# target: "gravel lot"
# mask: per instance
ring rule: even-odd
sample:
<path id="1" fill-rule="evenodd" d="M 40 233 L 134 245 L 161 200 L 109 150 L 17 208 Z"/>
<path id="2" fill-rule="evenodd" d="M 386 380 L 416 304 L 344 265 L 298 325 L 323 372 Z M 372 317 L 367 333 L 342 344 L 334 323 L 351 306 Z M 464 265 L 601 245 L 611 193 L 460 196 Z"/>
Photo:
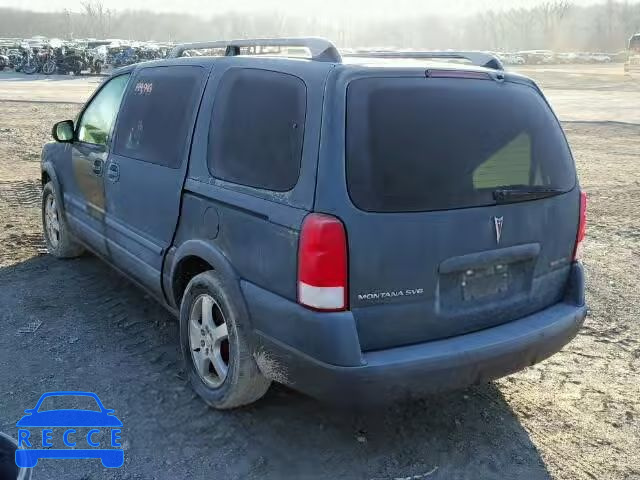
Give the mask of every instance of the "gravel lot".
<path id="1" fill-rule="evenodd" d="M 614 70 L 566 68 L 562 69 L 528 69 L 525 73 L 539 79 L 562 119 L 596 121 L 564 123 L 576 159 L 582 184 L 589 193 L 589 225 L 585 256 L 590 314 L 579 337 L 551 359 L 500 381 L 380 411 L 336 411 L 282 387 L 273 388 L 263 401 L 245 410 L 223 413 L 207 409 L 187 385 L 178 348 L 176 322 L 152 300 L 92 256 L 60 262 L 44 254 L 40 228 L 39 151 L 54 121 L 74 117 L 79 105 L 46 103 L 52 85 L 0 76 L 0 99 L 12 98 L 16 82 L 33 91 L 34 102 L 0 101 L 0 386 L 0 430 L 16 436 L 15 422 L 48 390 L 86 390 L 96 392 L 124 423 L 125 467 L 115 470 L 104 469 L 99 461 L 41 460 L 33 472 L 33 479 L 305 478 L 404 479 L 640 479 L 640 343 L 640 294 L 637 286 L 640 246 L 640 125 L 635 125 L 640 87 Z M 611 97 L 625 108 L 604 110 L 590 99 Z M 573 107 L 561 103 L 565 90 L 580 101 Z M 65 92 L 70 101 L 82 101 L 88 92 Z M 604 122 L 614 118 L 626 123 Z"/>

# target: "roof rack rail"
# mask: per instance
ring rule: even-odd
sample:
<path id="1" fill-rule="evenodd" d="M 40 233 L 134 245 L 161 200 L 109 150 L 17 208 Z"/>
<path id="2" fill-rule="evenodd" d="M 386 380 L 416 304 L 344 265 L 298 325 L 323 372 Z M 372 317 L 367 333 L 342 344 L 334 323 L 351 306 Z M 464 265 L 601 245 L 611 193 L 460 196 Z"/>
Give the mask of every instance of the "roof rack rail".
<path id="1" fill-rule="evenodd" d="M 439 51 L 401 51 L 359 50 L 353 53 L 343 53 L 344 57 L 377 58 L 420 59 L 460 59 L 467 60 L 477 66 L 498 70 L 504 70 L 502 62 L 494 55 L 488 53 L 480 52 Z"/>
<path id="2" fill-rule="evenodd" d="M 310 52 L 312 61 L 336 63 L 341 63 L 341 56 L 334 44 L 327 40 L 322 38 L 310 37 L 304 37 L 300 38 L 278 38 L 227 40 L 179 44 L 172 51 L 169 56 L 171 58 L 181 57 L 184 52 L 188 50 L 217 49 L 225 49 L 225 56 L 236 56 L 241 54 L 240 49 L 244 47 L 300 47 L 307 48 Z"/>

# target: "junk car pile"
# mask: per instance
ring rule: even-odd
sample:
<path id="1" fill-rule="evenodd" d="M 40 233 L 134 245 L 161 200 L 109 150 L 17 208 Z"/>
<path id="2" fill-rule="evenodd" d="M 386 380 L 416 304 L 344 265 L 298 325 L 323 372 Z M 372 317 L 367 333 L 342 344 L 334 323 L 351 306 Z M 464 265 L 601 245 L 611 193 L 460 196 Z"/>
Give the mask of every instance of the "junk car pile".
<path id="1" fill-rule="evenodd" d="M 29 39 L 0 39 L 0 70 L 10 69 L 30 75 L 40 73 L 47 75 L 56 74 L 70 74 L 79 75 L 83 73 L 100 74 L 105 69 L 116 68 L 140 62 L 165 58 L 170 50 L 172 45 L 146 42 L 127 42 L 119 40 L 86 40 L 64 41 L 57 39 L 47 39 L 40 37 Z"/>
<path id="2" fill-rule="evenodd" d="M 30 39 L 0 39 L 0 70 L 10 69 L 27 74 L 42 73 L 46 75 L 56 74 L 70 74 L 79 75 L 83 73 L 99 74 L 108 69 L 117 68 L 141 62 L 166 58 L 174 45 L 170 43 L 142 42 L 114 39 L 98 40 L 94 39 L 67 41 L 42 37 L 34 37 Z M 490 52 L 507 65 L 597 64 L 608 63 L 623 63 L 628 61 L 629 51 L 622 51 L 617 53 L 555 52 L 547 50 L 531 50 L 514 52 Z M 344 52 L 358 52 L 358 49 L 345 49 Z M 188 52 L 194 55 L 202 55 L 201 51 Z M 381 50 L 395 50 L 387 47 Z"/>

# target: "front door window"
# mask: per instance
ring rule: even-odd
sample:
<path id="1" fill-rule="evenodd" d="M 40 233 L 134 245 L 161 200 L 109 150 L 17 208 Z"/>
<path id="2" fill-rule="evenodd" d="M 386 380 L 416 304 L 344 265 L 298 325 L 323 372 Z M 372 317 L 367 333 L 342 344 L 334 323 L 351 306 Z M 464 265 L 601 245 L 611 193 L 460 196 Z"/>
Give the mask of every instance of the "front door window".
<path id="1" fill-rule="evenodd" d="M 106 146 L 122 100 L 130 74 L 125 74 L 112 79 L 105 85 L 91 102 L 85 110 L 78 125 L 77 139 L 81 142 L 97 145 L 102 145 Z"/>

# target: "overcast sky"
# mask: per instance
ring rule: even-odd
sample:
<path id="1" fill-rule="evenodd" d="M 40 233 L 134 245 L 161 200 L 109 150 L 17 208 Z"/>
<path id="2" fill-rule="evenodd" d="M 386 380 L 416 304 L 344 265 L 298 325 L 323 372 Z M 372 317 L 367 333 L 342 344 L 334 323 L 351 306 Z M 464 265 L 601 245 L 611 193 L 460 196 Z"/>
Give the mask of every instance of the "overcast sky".
<path id="1" fill-rule="evenodd" d="M 229 2 L 210 0 L 157 0 L 133 2 L 129 0 L 102 0 L 106 7 L 119 10 L 132 9 L 149 9 L 168 12 L 178 11 L 211 15 L 217 12 L 233 10 L 244 11 L 271 11 L 276 10 L 293 14 L 320 15 L 325 18 L 330 17 L 332 12 L 340 12 L 344 15 L 391 16 L 406 16 L 411 13 L 457 14 L 472 12 L 487 8 L 497 8 L 529 6 L 541 3 L 545 0 L 374 0 L 236 0 Z M 73 11 L 81 11 L 81 0 L 0 0 L 0 6 L 47 11 L 54 11 L 67 8 Z M 603 2 L 605 0 L 572 0 L 574 4 L 585 5 Z"/>

